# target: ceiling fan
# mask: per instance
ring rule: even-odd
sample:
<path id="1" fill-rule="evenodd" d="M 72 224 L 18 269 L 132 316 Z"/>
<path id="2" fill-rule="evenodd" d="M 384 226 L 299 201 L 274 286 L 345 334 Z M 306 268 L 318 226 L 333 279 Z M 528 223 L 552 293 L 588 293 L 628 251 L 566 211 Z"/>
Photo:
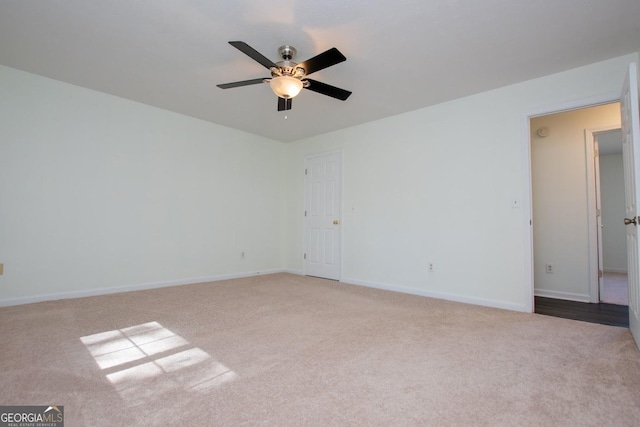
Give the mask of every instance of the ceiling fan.
<path id="1" fill-rule="evenodd" d="M 222 89 L 226 89 L 262 83 L 269 83 L 273 91 L 278 97 L 278 111 L 288 110 L 292 109 L 292 98 L 299 94 L 303 88 L 344 101 L 350 96 L 352 92 L 314 80 L 306 77 L 311 74 L 344 61 L 347 59 L 339 50 L 334 47 L 302 63 L 296 63 L 292 61 L 297 52 L 294 47 L 287 45 L 282 46 L 277 50 L 282 60 L 275 63 L 261 54 L 246 43 L 241 41 L 229 41 L 230 44 L 271 71 L 271 78 L 260 78 L 216 85 Z"/>

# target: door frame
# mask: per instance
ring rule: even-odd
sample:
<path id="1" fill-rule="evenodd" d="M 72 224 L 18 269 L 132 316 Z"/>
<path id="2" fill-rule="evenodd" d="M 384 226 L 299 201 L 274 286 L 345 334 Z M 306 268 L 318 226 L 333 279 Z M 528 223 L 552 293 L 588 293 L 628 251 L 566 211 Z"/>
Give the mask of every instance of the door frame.
<path id="1" fill-rule="evenodd" d="M 576 100 L 558 104 L 553 104 L 532 109 L 522 115 L 522 151 L 523 189 L 523 239 L 525 244 L 524 259 L 524 279 L 525 287 L 524 291 L 527 298 L 526 311 L 533 313 L 535 308 L 534 269 L 533 212 L 532 163 L 531 119 L 536 117 L 608 104 L 620 101 L 620 93 L 611 92 L 603 95 Z"/>
<path id="2" fill-rule="evenodd" d="M 587 210 L 588 220 L 589 268 L 588 275 L 589 279 L 590 299 L 590 303 L 600 303 L 601 290 L 601 277 L 598 270 L 604 271 L 602 256 L 601 228 L 599 226 L 602 220 L 601 215 L 598 223 L 597 205 L 601 205 L 600 182 L 599 184 L 600 176 L 595 164 L 597 136 L 600 133 L 620 129 L 619 126 L 612 125 L 599 128 L 589 128 L 584 130 L 585 138 L 587 185 Z"/>
<path id="3" fill-rule="evenodd" d="M 342 281 L 343 274 L 343 246 L 344 232 L 343 234 L 344 225 L 343 221 L 344 215 L 343 198 L 344 200 L 344 159 L 343 150 L 332 150 L 330 151 L 314 153 L 305 155 L 303 161 L 303 168 L 302 172 L 303 180 L 303 203 L 302 212 L 303 216 L 302 227 L 303 241 L 301 258 L 303 256 L 302 265 L 302 275 L 307 276 L 307 265 L 304 255 L 307 251 L 307 219 L 304 213 L 307 208 L 309 194 L 307 193 L 306 182 L 306 175 L 305 170 L 307 169 L 309 161 L 315 158 L 331 155 L 338 155 L 340 159 L 340 194 L 339 203 L 340 201 L 339 218 L 340 223 L 339 232 L 339 244 L 340 256 L 339 277 L 338 281 Z"/>

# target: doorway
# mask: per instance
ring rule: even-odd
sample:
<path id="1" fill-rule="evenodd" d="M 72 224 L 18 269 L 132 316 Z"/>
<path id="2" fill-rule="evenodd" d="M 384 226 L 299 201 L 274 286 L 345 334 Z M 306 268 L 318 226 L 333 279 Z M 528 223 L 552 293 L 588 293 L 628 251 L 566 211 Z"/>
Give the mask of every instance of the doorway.
<path id="1" fill-rule="evenodd" d="M 596 186 L 600 209 L 598 229 L 599 233 L 599 266 L 602 276 L 599 286 L 599 302 L 628 306 L 628 290 L 626 232 L 625 226 L 621 219 L 625 217 L 624 180 L 621 128 L 594 133 L 594 143 L 597 148 L 596 153 Z"/>
<path id="2" fill-rule="evenodd" d="M 619 125 L 622 130 L 625 200 L 625 214 L 624 221 L 626 232 L 629 303 L 628 307 L 620 306 L 625 308 L 628 314 L 629 328 L 638 346 L 640 342 L 640 211 L 638 203 L 640 199 L 640 122 L 638 71 L 636 63 L 630 63 L 622 86 L 621 95 L 617 98 L 610 95 L 596 98 L 584 103 L 574 102 L 556 110 L 569 112 L 587 105 L 598 105 L 602 106 L 615 102 L 619 103 Z M 533 171 L 535 163 L 533 153 L 534 142 L 533 137 L 534 131 L 540 138 L 549 136 L 549 129 L 545 126 L 536 129 L 533 125 L 534 120 L 554 110 L 549 109 L 526 115 L 530 133 L 526 155 L 528 174 L 527 178 L 531 216 L 525 217 L 531 227 L 525 238 L 529 244 L 530 251 L 527 255 L 526 271 L 530 279 L 529 283 L 531 311 L 535 311 L 535 300 L 543 290 L 538 284 L 540 258 L 536 264 L 534 215 L 536 206 L 534 175 Z M 552 274 L 556 271 L 553 263 L 544 264 L 546 274 Z M 581 229 L 585 215 L 578 215 L 576 219 L 577 229 Z M 544 169 L 542 169 L 538 176 L 544 176 Z M 539 223 L 537 229 L 545 229 Z"/>
<path id="3" fill-rule="evenodd" d="M 595 167 L 593 142 L 588 142 L 589 129 L 615 129 L 620 127 L 620 107 L 618 102 L 588 107 L 530 118 L 530 136 L 532 191 L 534 292 L 535 296 L 587 303 L 599 303 L 599 261 L 598 250 L 599 244 L 596 231 L 596 190 L 593 179 Z"/>

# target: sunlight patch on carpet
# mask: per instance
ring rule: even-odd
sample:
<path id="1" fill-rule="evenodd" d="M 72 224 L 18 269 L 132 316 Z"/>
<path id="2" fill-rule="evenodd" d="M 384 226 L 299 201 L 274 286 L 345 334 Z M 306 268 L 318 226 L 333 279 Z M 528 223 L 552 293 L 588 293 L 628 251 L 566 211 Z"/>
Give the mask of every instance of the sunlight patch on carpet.
<path id="1" fill-rule="evenodd" d="M 237 374 L 216 360 L 209 354 L 200 348 L 193 346 L 190 342 L 154 321 L 125 328 L 98 333 L 80 338 L 106 377 L 124 399 L 133 404 L 138 404 L 175 390 L 198 392 L 209 391 L 237 378 Z"/>

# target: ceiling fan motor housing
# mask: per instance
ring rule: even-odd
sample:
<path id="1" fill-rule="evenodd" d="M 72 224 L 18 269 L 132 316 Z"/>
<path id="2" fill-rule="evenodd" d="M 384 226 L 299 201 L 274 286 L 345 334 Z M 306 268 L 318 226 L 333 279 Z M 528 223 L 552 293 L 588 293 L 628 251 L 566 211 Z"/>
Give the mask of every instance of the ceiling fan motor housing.
<path id="1" fill-rule="evenodd" d="M 284 61 L 289 61 L 293 59 L 296 55 L 297 54 L 297 50 L 292 46 L 288 45 L 284 45 L 279 47 L 278 52 L 280 57 L 282 57 Z"/>
<path id="2" fill-rule="evenodd" d="M 276 63 L 278 68 L 271 68 L 272 77 L 276 77 L 286 75 L 298 78 L 302 78 L 306 73 L 302 67 L 297 67 L 298 63 L 291 61 L 297 55 L 297 50 L 292 46 L 288 45 L 284 45 L 279 47 L 278 51 L 279 55 L 283 60 Z"/>

